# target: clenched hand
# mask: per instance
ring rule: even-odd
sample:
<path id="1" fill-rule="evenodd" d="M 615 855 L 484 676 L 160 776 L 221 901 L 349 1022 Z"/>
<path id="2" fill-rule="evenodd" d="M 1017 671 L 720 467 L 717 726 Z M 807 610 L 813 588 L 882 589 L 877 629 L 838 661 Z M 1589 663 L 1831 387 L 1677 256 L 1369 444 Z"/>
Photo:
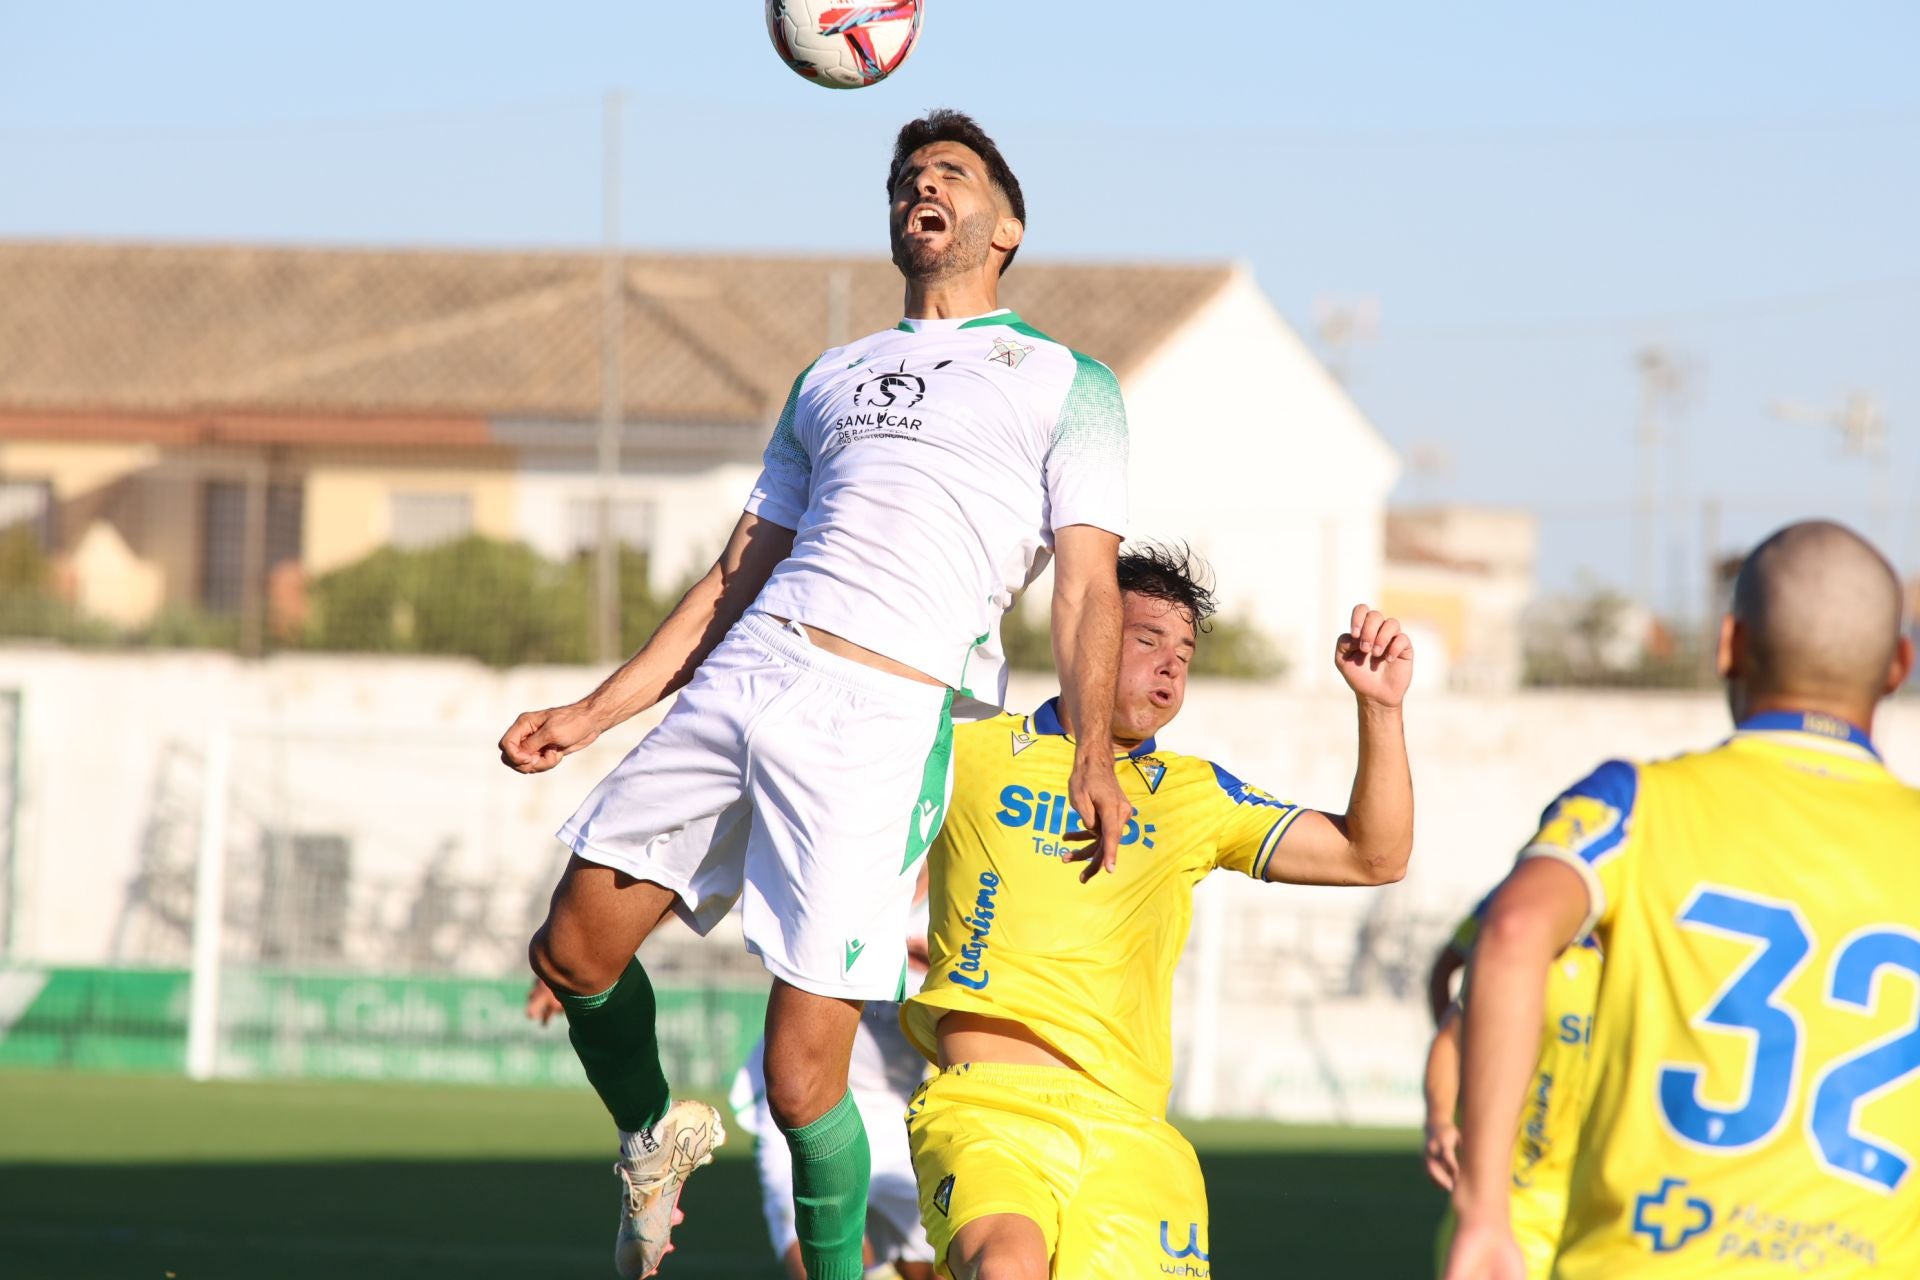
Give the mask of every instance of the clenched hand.
<path id="1" fill-rule="evenodd" d="M 521 773 L 534 774 L 551 769 L 566 756 L 584 748 L 597 739 L 604 727 L 596 717 L 577 704 L 522 713 L 500 739 L 499 748 L 503 763 Z"/>

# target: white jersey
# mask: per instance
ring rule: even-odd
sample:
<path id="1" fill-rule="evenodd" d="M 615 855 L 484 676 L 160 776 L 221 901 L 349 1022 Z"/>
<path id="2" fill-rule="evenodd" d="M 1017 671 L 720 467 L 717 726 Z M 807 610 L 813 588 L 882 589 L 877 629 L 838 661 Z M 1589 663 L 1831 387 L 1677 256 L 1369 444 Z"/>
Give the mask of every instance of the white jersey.
<path id="1" fill-rule="evenodd" d="M 1004 310 L 966 321 L 914 319 L 823 354 L 794 384 L 745 510 L 796 532 L 792 554 L 775 569 L 756 602 L 761 610 L 833 633 L 997 705 L 1004 700 L 1006 677 L 998 643 L 999 621 L 1015 595 L 1045 567 L 1056 529 L 1078 524 L 1124 533 L 1127 430 L 1118 383 L 1107 366 L 1065 347 Z"/>

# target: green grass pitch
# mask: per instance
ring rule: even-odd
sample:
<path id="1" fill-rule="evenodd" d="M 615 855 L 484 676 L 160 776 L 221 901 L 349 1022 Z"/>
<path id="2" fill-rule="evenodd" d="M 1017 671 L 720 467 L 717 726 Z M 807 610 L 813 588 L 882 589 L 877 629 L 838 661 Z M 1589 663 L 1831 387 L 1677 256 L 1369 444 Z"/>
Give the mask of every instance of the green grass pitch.
<path id="1" fill-rule="evenodd" d="M 193 1083 L 173 1078 L 0 1071 L 0 1272 L 12 1280 L 371 1280 L 447 1276 L 472 1280 L 608 1278 L 615 1195 L 608 1126 L 587 1092 L 405 1085 Z M 1224 1278 L 1417 1277 L 1426 1275 L 1441 1197 L 1424 1182 L 1414 1134 L 1215 1122 L 1182 1125 L 1200 1152 L 1210 1188 L 1213 1274 Z M 691 1182 L 682 1203 L 689 1215 L 662 1280 L 776 1280 L 759 1215 L 759 1198 L 747 1144 L 736 1142 Z"/>

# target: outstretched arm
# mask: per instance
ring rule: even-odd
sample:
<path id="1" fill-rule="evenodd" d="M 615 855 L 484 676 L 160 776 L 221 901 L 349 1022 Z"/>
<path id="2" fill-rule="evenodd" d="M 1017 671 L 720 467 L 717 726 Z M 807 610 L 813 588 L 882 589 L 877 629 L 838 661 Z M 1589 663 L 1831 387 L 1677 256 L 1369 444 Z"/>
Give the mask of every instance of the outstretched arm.
<path id="1" fill-rule="evenodd" d="M 1359 721 L 1358 763 L 1347 812 L 1338 816 L 1304 811 L 1282 838 L 1265 869 L 1266 880 L 1321 885 L 1378 885 L 1397 881 L 1405 875 L 1413 844 L 1413 793 L 1404 736 L 1402 705 L 1412 677 L 1413 648 L 1397 621 L 1363 605 L 1355 606 L 1350 627 L 1336 642 L 1335 665 L 1356 696 Z"/>
<path id="2" fill-rule="evenodd" d="M 1082 881 L 1101 869 L 1114 871 L 1119 843 L 1133 810 L 1115 775 L 1112 724 L 1120 645 L 1122 611 L 1117 576 L 1119 536 L 1091 525 L 1071 525 L 1055 531 L 1055 581 L 1052 606 L 1052 637 L 1066 720 L 1074 737 L 1075 755 L 1068 799 L 1096 844 Z"/>
<path id="3" fill-rule="evenodd" d="M 1548 972 L 1553 959 L 1573 941 L 1588 913 L 1588 890 L 1574 869 L 1545 858 L 1530 858 L 1518 865 L 1492 899 L 1475 949 L 1472 990 L 1463 1021 L 1463 1065 L 1459 1170 L 1452 1193 L 1460 1226 L 1449 1254 L 1447 1280 L 1472 1280 L 1515 1274 L 1509 1202 L 1511 1155 L 1528 1084 L 1536 1063 Z"/>
<path id="4" fill-rule="evenodd" d="M 690 588 L 644 646 L 585 698 L 565 706 L 521 714 L 498 743 L 504 764 L 525 774 L 549 770 L 566 756 L 591 744 L 600 734 L 653 705 L 682 687 L 754 600 L 776 566 L 790 553 L 795 532 L 749 513 L 740 518 L 721 556 L 703 577 Z"/>

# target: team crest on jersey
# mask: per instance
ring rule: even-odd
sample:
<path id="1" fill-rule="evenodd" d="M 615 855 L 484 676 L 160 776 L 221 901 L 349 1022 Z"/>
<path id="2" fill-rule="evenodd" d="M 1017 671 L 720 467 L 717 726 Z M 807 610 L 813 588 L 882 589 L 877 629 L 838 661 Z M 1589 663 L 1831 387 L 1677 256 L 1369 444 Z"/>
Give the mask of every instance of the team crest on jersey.
<path id="1" fill-rule="evenodd" d="M 955 1180 L 955 1176 L 949 1173 L 938 1185 L 932 1199 L 934 1206 L 945 1216 L 950 1216 L 950 1202 Z"/>
<path id="2" fill-rule="evenodd" d="M 1165 775 L 1167 766 L 1155 757 L 1148 755 L 1133 759 L 1133 763 L 1147 786 L 1150 794 L 1156 794 L 1159 786 Z"/>
<path id="3" fill-rule="evenodd" d="M 1039 740 L 1035 735 L 1016 730 L 1011 734 L 1011 754 L 1016 757 Z"/>
<path id="4" fill-rule="evenodd" d="M 993 349 L 987 357 L 988 361 L 1001 363 L 1014 370 L 1036 349 L 1032 346 L 1023 344 L 1005 338 L 994 339 Z"/>

